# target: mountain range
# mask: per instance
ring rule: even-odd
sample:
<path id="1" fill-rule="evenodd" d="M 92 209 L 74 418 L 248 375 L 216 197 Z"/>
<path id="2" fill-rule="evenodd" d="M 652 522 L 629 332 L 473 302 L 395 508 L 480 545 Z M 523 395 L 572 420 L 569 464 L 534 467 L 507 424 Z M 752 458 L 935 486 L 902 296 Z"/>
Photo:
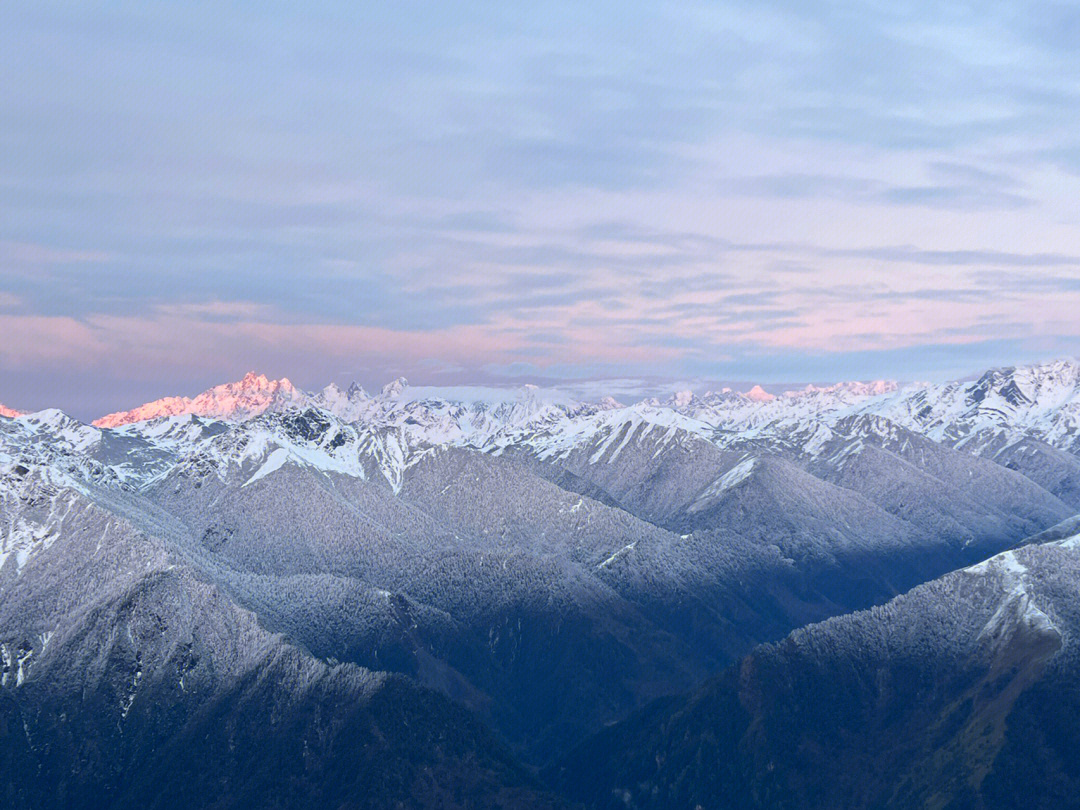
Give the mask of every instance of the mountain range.
<path id="1" fill-rule="evenodd" d="M 195 396 L 166 398 L 84 424 L 55 409 L 25 415 L 0 409 L 0 729 L 0 792 L 12 807 L 353 807 L 669 807 L 1004 806 L 1030 789 L 1014 769 L 1046 778 L 1045 806 L 1075 787 L 1077 745 L 1043 705 L 1076 684 L 1070 632 L 1079 610 L 1072 517 L 1080 511 L 1080 364 L 1061 360 L 943 384 L 848 383 L 783 392 L 684 392 L 625 405 L 610 397 L 584 402 L 551 388 L 414 387 L 399 378 L 374 395 L 355 385 L 310 392 L 253 373 Z"/>

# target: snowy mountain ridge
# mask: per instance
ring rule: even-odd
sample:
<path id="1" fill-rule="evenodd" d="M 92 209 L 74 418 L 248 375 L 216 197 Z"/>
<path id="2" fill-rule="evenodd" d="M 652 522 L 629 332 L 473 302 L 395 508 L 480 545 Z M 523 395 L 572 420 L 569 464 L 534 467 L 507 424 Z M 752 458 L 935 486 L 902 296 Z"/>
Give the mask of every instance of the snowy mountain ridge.
<path id="1" fill-rule="evenodd" d="M 920 432 L 935 440 L 957 445 L 985 445 L 993 440 L 1012 442 L 1031 434 L 1056 447 L 1072 451 L 1080 441 L 1080 361 L 1060 360 L 1037 365 L 991 369 L 975 380 L 964 382 L 949 382 L 891 396 L 871 406 L 875 412 Z"/>
<path id="2" fill-rule="evenodd" d="M 307 402 L 308 395 L 296 389 L 288 379 L 268 380 L 265 376 L 249 372 L 242 380 L 215 386 L 193 398 L 183 397 L 168 397 L 151 402 L 129 411 L 112 413 L 94 420 L 94 426 L 108 428 L 175 415 L 190 414 L 215 419 L 240 420 L 258 415 L 268 410 L 280 410 Z"/>
<path id="3" fill-rule="evenodd" d="M 479 413 L 508 424 L 547 408 L 569 414 L 627 407 L 608 395 L 594 402 L 580 401 L 558 388 L 479 386 L 411 386 L 403 376 L 389 383 L 374 396 L 355 383 L 344 390 L 334 382 L 315 393 L 299 390 L 287 378 L 273 380 L 251 371 L 241 380 L 213 387 L 194 397 L 171 396 L 98 418 L 91 423 L 98 427 L 113 427 L 186 414 L 226 421 L 242 421 L 270 411 L 316 406 L 346 421 L 392 421 L 417 416 L 420 411 L 436 412 L 459 419 L 467 413 L 465 421 L 477 426 L 487 420 L 475 418 Z M 777 402 L 765 411 L 782 411 L 798 403 L 821 408 L 897 391 L 897 383 L 890 381 L 844 382 L 826 387 L 808 386 L 804 389 L 773 395 L 757 384 L 744 394 L 728 388 L 698 396 L 689 391 L 679 392 L 666 399 L 648 398 L 639 404 L 669 408 L 691 415 L 696 411 L 707 411 L 716 417 L 714 423 L 745 420 L 748 413 Z"/>
<path id="4" fill-rule="evenodd" d="M 990 370 L 973 381 L 901 387 L 888 381 L 817 386 L 766 396 L 757 388 L 743 394 L 729 389 L 697 395 L 689 391 L 624 405 L 607 396 L 598 402 L 582 402 L 556 389 L 479 386 L 441 387 L 411 386 L 401 377 L 373 396 L 355 384 L 344 390 L 333 383 L 315 394 L 303 391 L 288 382 L 250 373 L 241 380 L 216 386 L 193 398 L 172 397 L 106 416 L 87 426 L 55 410 L 11 417 L 0 422 L 5 454 L 50 464 L 60 458 L 81 476 L 139 488 L 179 465 L 196 464 L 224 475 L 229 468 L 273 471 L 260 465 L 291 462 L 365 479 L 375 476 L 397 487 L 411 459 L 428 448 L 461 446 L 498 454 L 517 448 L 540 460 L 563 459 L 578 448 L 589 448 L 590 463 L 615 461 L 629 442 L 656 443 L 655 454 L 673 440 L 692 436 L 721 448 L 771 447 L 812 459 L 825 452 L 836 466 L 862 451 L 869 435 L 878 443 L 898 442 L 898 428 L 1003 463 L 1002 448 L 1035 441 L 1068 455 L 1053 459 L 1069 475 L 1080 445 L 1080 363 L 1059 361 L 1035 366 Z M 1009 455 L 1006 466 L 1025 463 Z"/>

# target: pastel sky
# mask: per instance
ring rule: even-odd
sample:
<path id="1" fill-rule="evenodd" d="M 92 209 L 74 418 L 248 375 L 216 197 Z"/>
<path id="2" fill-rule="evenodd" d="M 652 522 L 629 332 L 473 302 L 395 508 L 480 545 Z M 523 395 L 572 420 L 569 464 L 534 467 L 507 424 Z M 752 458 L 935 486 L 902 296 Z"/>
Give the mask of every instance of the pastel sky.
<path id="1" fill-rule="evenodd" d="M 0 401 L 26 409 L 54 405 L 87 417 L 164 394 L 191 393 L 254 369 L 310 386 L 355 378 L 371 386 L 400 373 L 425 383 L 630 376 L 771 382 L 880 377 L 935 379 L 994 365 L 1080 354 L 1080 7 L 1073 3 L 755 2 L 425 3 L 52 3 L 3 3 L 0 30 Z"/>

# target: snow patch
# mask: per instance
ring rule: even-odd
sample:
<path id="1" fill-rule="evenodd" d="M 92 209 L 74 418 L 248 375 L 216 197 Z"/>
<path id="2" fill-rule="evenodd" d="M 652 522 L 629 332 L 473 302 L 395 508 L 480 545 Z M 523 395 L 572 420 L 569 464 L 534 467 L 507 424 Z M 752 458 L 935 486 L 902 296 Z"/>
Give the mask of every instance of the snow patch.
<path id="1" fill-rule="evenodd" d="M 598 570 L 606 568 L 621 557 L 631 552 L 635 548 L 637 541 L 635 540 L 618 550 L 602 562 L 597 567 Z"/>
<path id="2" fill-rule="evenodd" d="M 1051 544 L 1060 548 L 1068 550 L 1080 550 L 1080 533 L 1067 538 L 1057 541 Z"/>
<path id="3" fill-rule="evenodd" d="M 277 448 L 268 455 L 265 462 L 258 469 L 242 486 L 247 486 L 281 468 L 289 459 L 290 454 L 288 450 L 284 448 Z"/>
<path id="4" fill-rule="evenodd" d="M 696 512 L 708 507 L 720 494 L 737 486 L 751 477 L 758 464 L 757 459 L 751 456 L 747 456 L 718 478 L 703 491 L 688 508 L 689 513 Z"/>
<path id="5" fill-rule="evenodd" d="M 1019 560 L 1015 551 L 1006 551 L 976 565 L 962 570 L 969 574 L 983 576 L 993 572 L 1001 575 L 1006 594 L 997 609 L 980 632 L 978 639 L 997 642 L 1009 636 L 1014 629 L 1022 627 L 1031 632 L 1042 634 L 1059 632 L 1050 619 L 1033 601 L 1027 580 L 1028 568 Z"/>

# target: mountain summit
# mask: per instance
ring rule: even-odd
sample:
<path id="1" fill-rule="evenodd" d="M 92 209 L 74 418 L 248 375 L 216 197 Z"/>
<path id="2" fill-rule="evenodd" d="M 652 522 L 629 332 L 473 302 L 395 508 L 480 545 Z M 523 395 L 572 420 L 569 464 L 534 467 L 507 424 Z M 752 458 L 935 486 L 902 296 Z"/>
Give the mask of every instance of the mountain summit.
<path id="1" fill-rule="evenodd" d="M 387 398 L 398 397 L 408 386 L 408 380 L 404 377 L 399 377 L 382 388 L 382 395 Z"/>
<path id="2" fill-rule="evenodd" d="M 744 395 L 750 400 L 758 402 L 768 402 L 776 399 L 776 396 L 766 391 L 759 385 L 755 385 Z"/>
<path id="3" fill-rule="evenodd" d="M 306 399 L 306 395 L 294 387 L 288 379 L 270 380 L 264 375 L 249 371 L 241 380 L 216 386 L 207 390 L 193 398 L 183 397 L 167 397 L 150 402 L 131 410 L 109 414 L 94 421 L 93 425 L 97 427 L 114 427 L 161 417 L 187 414 L 228 421 L 249 418 L 271 410 L 281 410 L 293 405 L 302 405 Z"/>

